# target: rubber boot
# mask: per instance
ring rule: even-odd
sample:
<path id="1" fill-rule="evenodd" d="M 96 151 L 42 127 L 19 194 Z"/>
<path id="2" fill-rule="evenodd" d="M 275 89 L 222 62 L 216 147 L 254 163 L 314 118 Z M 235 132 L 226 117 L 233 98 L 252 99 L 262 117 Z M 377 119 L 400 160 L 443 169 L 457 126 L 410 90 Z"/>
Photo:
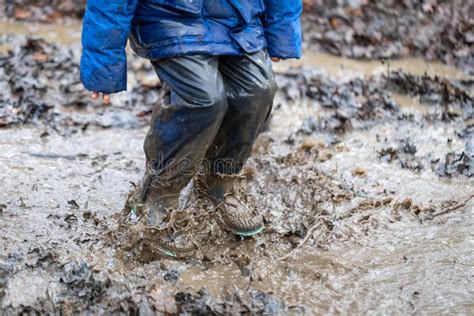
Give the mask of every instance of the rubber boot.
<path id="1" fill-rule="evenodd" d="M 147 192 L 142 192 L 141 200 L 143 204 L 142 212 L 146 217 L 146 222 L 148 226 L 152 226 L 162 228 L 166 226 L 166 218 L 168 213 L 172 210 L 176 210 L 178 207 L 180 189 L 173 186 L 167 186 L 151 183 L 148 187 L 142 189 Z"/>
<path id="2" fill-rule="evenodd" d="M 246 237 L 255 235 L 263 231 L 264 226 L 262 217 L 255 208 L 250 206 L 250 202 L 249 197 L 243 189 L 238 187 L 239 177 L 235 175 L 228 175 L 212 174 L 207 176 L 208 196 L 218 209 L 221 221 L 228 230 L 235 234 Z"/>
<path id="3" fill-rule="evenodd" d="M 132 198 L 127 201 L 128 208 L 138 216 L 142 217 L 147 227 L 147 232 L 144 239 L 143 249 L 147 252 L 152 252 L 161 256 L 168 257 L 182 258 L 192 256 L 197 248 L 197 246 L 207 234 L 206 222 L 198 220 L 200 210 L 193 210 L 184 205 L 184 208 L 180 206 L 180 195 L 183 188 L 179 186 L 163 184 L 156 181 L 152 181 L 145 176 L 143 183 L 136 191 Z"/>

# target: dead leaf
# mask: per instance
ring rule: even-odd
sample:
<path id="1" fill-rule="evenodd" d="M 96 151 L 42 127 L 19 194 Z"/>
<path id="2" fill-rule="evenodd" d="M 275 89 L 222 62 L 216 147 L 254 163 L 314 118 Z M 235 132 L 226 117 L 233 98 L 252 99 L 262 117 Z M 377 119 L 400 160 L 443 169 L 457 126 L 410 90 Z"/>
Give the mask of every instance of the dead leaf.
<path id="1" fill-rule="evenodd" d="M 330 19 L 330 23 L 333 28 L 338 28 L 340 26 L 340 22 L 337 18 L 331 17 Z"/>
<path id="2" fill-rule="evenodd" d="M 351 16 L 356 17 L 361 17 L 363 14 L 362 8 L 358 7 L 360 8 L 355 8 L 350 10 L 349 12 Z"/>
<path id="3" fill-rule="evenodd" d="M 35 53 L 32 57 L 33 60 L 40 62 L 46 62 L 48 60 L 48 56 L 46 54 L 39 52 L 37 53 Z"/>
<path id="4" fill-rule="evenodd" d="M 352 170 L 352 172 L 354 176 L 365 177 L 367 173 L 367 172 L 364 168 L 360 167 L 356 167 L 356 168 Z"/>
<path id="5" fill-rule="evenodd" d="M 29 11 L 25 10 L 26 9 L 17 8 L 14 15 L 16 19 L 23 20 L 29 19 L 32 15 L 33 14 Z"/>

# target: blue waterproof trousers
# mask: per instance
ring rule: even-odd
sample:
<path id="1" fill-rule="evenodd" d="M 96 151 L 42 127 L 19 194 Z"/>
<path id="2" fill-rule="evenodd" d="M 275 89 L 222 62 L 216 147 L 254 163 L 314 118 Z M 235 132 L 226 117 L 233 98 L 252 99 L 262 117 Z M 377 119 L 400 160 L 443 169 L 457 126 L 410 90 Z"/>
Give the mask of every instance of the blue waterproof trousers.
<path id="1" fill-rule="evenodd" d="M 242 56 L 220 56 L 192 55 L 151 61 L 164 87 L 162 102 L 154 107 L 150 129 L 145 140 L 144 146 L 147 162 L 147 175 L 144 189 L 150 182 L 162 186 L 173 187 L 178 190 L 182 189 L 198 170 L 220 174 L 234 174 L 239 173 L 250 154 L 255 140 L 269 116 L 277 88 L 270 59 L 266 50 Z"/>

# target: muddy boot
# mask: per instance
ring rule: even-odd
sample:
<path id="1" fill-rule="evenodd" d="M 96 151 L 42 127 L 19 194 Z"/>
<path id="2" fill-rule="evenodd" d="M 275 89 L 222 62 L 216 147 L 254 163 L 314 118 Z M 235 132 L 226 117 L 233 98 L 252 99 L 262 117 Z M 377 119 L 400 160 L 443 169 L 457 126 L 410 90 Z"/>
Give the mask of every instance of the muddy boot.
<path id="1" fill-rule="evenodd" d="M 253 236 L 263 231 L 264 226 L 262 217 L 257 210 L 249 205 L 249 198 L 244 189 L 238 186 L 239 177 L 234 175 L 218 175 L 214 174 L 207 177 L 208 196 L 213 202 L 219 210 L 220 218 L 225 227 L 235 234 L 243 236 Z"/>
<path id="2" fill-rule="evenodd" d="M 192 183 L 182 190 L 172 186 L 160 185 L 155 183 L 148 185 L 148 189 L 146 189 L 146 179 L 143 185 L 135 191 L 135 193 L 128 199 L 126 208 L 130 210 L 130 217 L 134 215 L 141 218 L 147 227 L 142 249 L 143 252 L 152 252 L 154 255 L 180 258 L 192 256 L 197 248 L 199 243 L 208 235 L 206 224 L 202 211 L 198 208 L 193 209 L 188 208 L 188 204 L 180 205 L 180 199 L 182 199 L 182 192 L 189 187 Z M 150 256 L 142 253 L 141 256 Z"/>
<path id="3" fill-rule="evenodd" d="M 188 209 L 184 210 L 175 209 L 169 210 L 164 219 L 166 226 L 158 228 L 151 228 L 151 232 L 148 238 L 148 248 L 162 255 L 177 258 L 185 258 L 195 255 L 195 253 L 204 242 L 209 234 L 209 229 L 207 222 L 206 214 Z"/>
<path id="4" fill-rule="evenodd" d="M 146 217 L 146 225 L 161 228 L 167 226 L 166 219 L 167 214 L 170 210 L 174 210 L 178 208 L 178 203 L 180 190 L 175 188 L 159 186 L 160 185 L 151 185 L 148 190 L 143 206 L 143 213 Z"/>
<path id="5" fill-rule="evenodd" d="M 199 247 L 205 243 L 211 232 L 210 215 L 208 211 L 202 207 L 202 199 L 203 193 L 199 190 L 200 186 L 195 185 L 195 178 L 189 182 L 187 186 L 180 191 L 178 206 L 168 210 L 163 221 L 166 226 L 160 228 L 157 235 L 157 245 L 165 255 L 179 258 L 192 256 Z"/>

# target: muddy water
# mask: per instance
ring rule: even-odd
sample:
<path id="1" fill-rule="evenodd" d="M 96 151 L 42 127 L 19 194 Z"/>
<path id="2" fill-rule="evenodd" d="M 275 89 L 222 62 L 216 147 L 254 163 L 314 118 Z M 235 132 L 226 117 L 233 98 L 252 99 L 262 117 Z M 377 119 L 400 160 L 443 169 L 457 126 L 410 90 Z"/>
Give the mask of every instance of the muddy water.
<path id="1" fill-rule="evenodd" d="M 474 266 L 474 204 L 472 200 L 458 212 L 432 222 L 420 223 L 420 218 L 409 211 L 399 214 L 393 209 L 371 209 L 359 213 L 346 228 L 344 239 L 360 229 L 360 225 L 364 220 L 380 230 L 372 231 L 368 228 L 352 242 L 321 244 L 324 251 L 304 249 L 287 265 L 274 264 L 266 273 L 267 280 L 271 280 L 264 289 L 271 291 L 281 291 L 287 300 L 302 303 L 313 311 L 322 312 L 354 312 L 433 313 L 444 312 L 465 313 L 474 310 L 474 290 L 471 285 Z M 428 208 L 450 201 L 463 201 L 474 193 L 474 181 L 464 179 L 441 179 L 431 171 L 416 173 L 377 161 L 375 153 L 381 150 L 388 143 L 380 142 L 379 138 L 387 138 L 389 143 L 397 139 L 412 138 L 417 144 L 417 155 L 421 156 L 433 153 L 443 155 L 450 151 L 463 151 L 464 142 L 454 138 L 451 143 L 445 140 L 455 133 L 455 126 L 427 126 L 422 129 L 414 123 L 398 124 L 390 122 L 372 128 L 368 131 L 354 131 L 346 135 L 335 151 L 330 151 L 331 158 L 317 164 L 319 169 L 358 191 L 357 196 L 377 199 L 386 196 L 393 198 L 392 206 L 407 199 L 420 208 Z M 296 130 L 287 117 L 295 118 L 292 123 L 300 122 L 311 112 L 312 106 L 309 101 L 294 107 L 281 106 L 279 111 L 274 112 L 272 131 L 283 137 L 288 137 L 288 129 Z M 394 94 L 393 99 L 402 106 L 403 113 L 417 115 L 428 112 L 418 99 L 404 95 Z M 324 136 L 310 136 L 309 142 L 325 144 Z M 261 262 L 261 268 L 268 267 L 268 262 Z M 325 153 L 324 144 L 320 152 Z M 347 205 L 341 209 L 347 211 Z"/>
<path id="2" fill-rule="evenodd" d="M 400 70 L 404 72 L 419 76 L 427 75 L 431 77 L 438 76 L 451 79 L 469 79 L 469 76 L 460 70 L 438 62 L 430 62 L 420 58 L 406 58 L 382 61 L 378 60 L 370 60 L 366 61 L 340 57 L 324 53 L 308 51 L 304 53 L 302 58 L 298 60 L 291 60 L 275 65 L 275 72 L 283 71 L 291 67 L 311 66 L 325 71 L 332 76 L 343 79 L 349 76 L 374 75 L 385 73 L 396 70 Z"/>
<path id="3" fill-rule="evenodd" d="M 448 66 L 438 62 L 428 62 L 421 58 L 407 58 L 383 61 L 377 60 L 358 60 L 331 55 L 326 53 L 306 51 L 301 59 L 284 61 L 275 64 L 274 68 L 275 72 L 279 72 L 284 71 L 291 67 L 297 67 L 306 66 L 315 67 L 325 71 L 332 76 L 340 78 L 347 78 L 348 76 L 373 75 L 389 72 L 395 70 L 401 70 L 406 73 L 417 75 L 439 76 L 444 78 L 457 79 L 469 79 L 470 77 L 461 70 Z M 81 30 L 81 25 L 79 22 L 72 20 L 63 25 L 47 24 L 42 23 L 6 22 L 0 21 L 0 35 L 14 34 L 19 35 L 39 36 L 49 41 L 69 46 L 78 44 L 80 42 Z M 5 50 L 12 47 L 8 45 L 0 45 L 0 49 Z"/>
<path id="4" fill-rule="evenodd" d="M 213 245 L 203 247 L 209 260 L 198 259 L 182 262 L 165 260 L 143 263 L 124 258 L 107 233 L 115 231 L 125 198 L 131 186 L 130 181 L 139 181 L 145 162 L 141 148 L 146 129 L 91 129 L 65 137 L 55 134 L 40 138 L 43 128 L 26 127 L 0 130 L 0 218 L 0 305 L 8 314 L 27 308 L 52 312 L 57 304 L 65 311 L 84 310 L 100 312 L 105 309 L 126 312 L 135 308 L 145 315 L 153 310 L 175 312 L 173 299 L 178 292 L 196 294 L 203 286 L 210 294 L 207 305 L 214 306 L 235 294 L 250 307 L 256 299 L 262 304 L 261 310 L 269 312 L 346 313 L 454 313 L 469 314 L 473 312 L 474 232 L 474 200 L 443 216 L 430 219 L 430 210 L 441 211 L 461 202 L 474 193 L 474 181 L 467 177 L 440 178 L 428 168 L 417 173 L 377 159 L 377 152 L 400 139 L 409 137 L 417 143 L 417 157 L 432 153 L 441 156 L 450 151 L 462 152 L 464 143 L 455 137 L 456 125 L 436 124 L 421 127 L 413 122 L 395 120 L 346 133 L 335 146 L 326 145 L 325 136 L 317 133 L 297 139 L 297 146 L 290 146 L 286 140 L 297 131 L 308 114 L 318 116 L 320 108 L 305 98 L 297 102 L 289 102 L 279 94 L 270 130 L 260 137 L 249 165 L 256 166 L 256 174 L 247 184 L 262 206 L 268 225 L 266 233 L 254 239 L 241 240 L 219 231 Z M 278 64 L 276 71 L 283 71 L 290 65 L 314 66 L 342 79 L 348 76 L 361 76 L 387 71 L 379 61 L 364 62 L 321 55 L 310 55 L 301 61 Z M 465 79 L 460 71 L 443 66 L 409 59 L 390 63 L 392 67 L 398 67 L 417 74 Z M 401 105 L 403 114 L 421 115 L 429 110 L 415 98 L 396 94 L 391 97 Z M 306 245 L 293 247 L 303 239 L 295 237 L 303 223 L 307 233 L 314 226 L 314 215 L 321 215 L 331 222 L 331 229 L 317 228 Z M 70 33 L 58 33 L 48 26 L 40 35 L 69 39 Z M 17 33 L 22 24 L 0 24 L 0 30 Z M 250 262 L 241 267 L 236 259 L 241 256 L 250 258 Z M 252 296 L 257 290 L 260 296 Z"/>
<path id="5" fill-rule="evenodd" d="M 45 39 L 51 42 L 59 43 L 70 46 L 80 44 L 81 32 L 80 34 L 81 27 L 80 23 L 72 20 L 63 25 L 48 24 L 40 23 L 27 23 L 11 21 L 8 22 L 0 21 L 0 35 L 4 36 L 10 34 L 29 36 L 37 36 Z M 13 47 L 7 43 L 6 45 L 0 45 L 0 51 L 5 51 Z"/>

